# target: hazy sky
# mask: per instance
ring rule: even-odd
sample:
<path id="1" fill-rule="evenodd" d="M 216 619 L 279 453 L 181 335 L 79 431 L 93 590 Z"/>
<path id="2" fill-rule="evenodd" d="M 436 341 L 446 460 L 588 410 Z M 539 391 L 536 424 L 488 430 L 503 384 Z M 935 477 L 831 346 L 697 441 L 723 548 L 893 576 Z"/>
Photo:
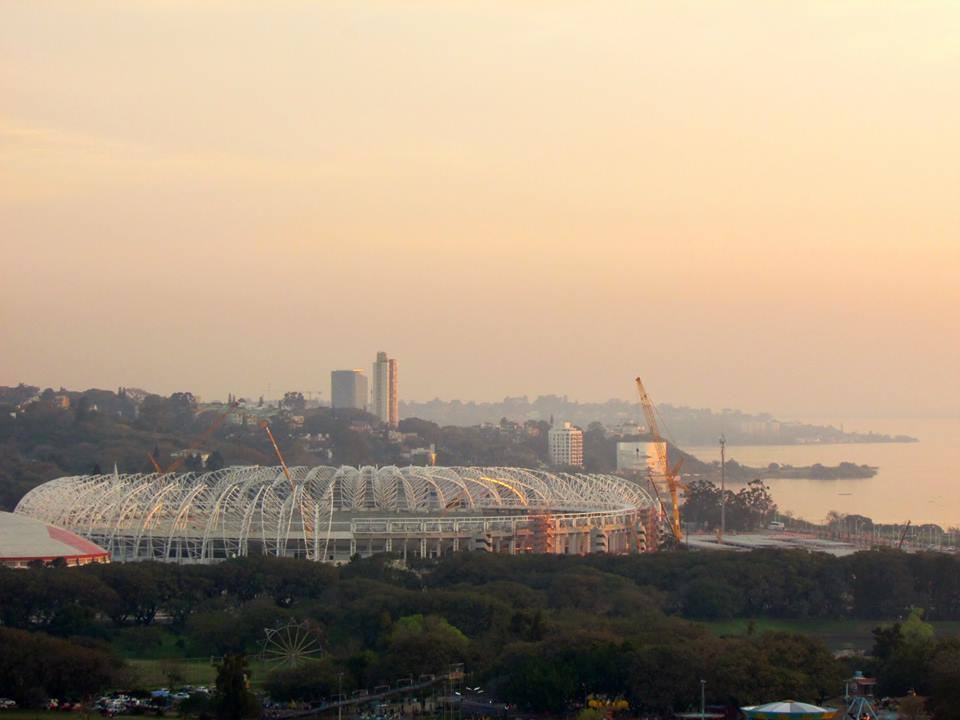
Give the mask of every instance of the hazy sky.
<path id="1" fill-rule="evenodd" d="M 295 389 L 329 392 L 330 369 L 369 366 L 381 348 L 400 360 L 401 398 L 486 398 L 555 392 L 583 400 L 631 397 L 638 372 L 658 401 L 799 415 L 957 414 L 960 403 L 960 6 L 956 0 L 612 2 L 548 0 L 154 1 L 5 0 L 0 6 L 0 384 L 192 389 L 209 398 Z"/>

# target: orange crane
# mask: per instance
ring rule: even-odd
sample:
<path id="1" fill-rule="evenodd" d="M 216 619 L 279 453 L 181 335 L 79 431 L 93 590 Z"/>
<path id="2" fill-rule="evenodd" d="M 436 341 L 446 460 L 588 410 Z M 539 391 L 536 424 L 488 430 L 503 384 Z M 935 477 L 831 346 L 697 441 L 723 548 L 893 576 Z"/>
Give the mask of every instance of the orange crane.
<path id="1" fill-rule="evenodd" d="M 295 490 L 295 483 L 290 473 L 287 465 L 276 440 L 266 420 L 261 420 L 260 427 L 265 430 L 270 440 L 285 476 L 291 487 L 291 491 Z"/>
<path id="2" fill-rule="evenodd" d="M 163 470 L 152 453 L 147 453 L 147 457 L 148 457 L 157 474 L 163 474 Z"/>
<path id="3" fill-rule="evenodd" d="M 227 409 L 219 413 L 211 424 L 207 429 L 189 448 L 190 453 L 206 444 L 217 430 L 222 426 L 230 412 L 237 407 L 237 402 L 228 403 Z M 176 472 L 187 459 L 188 454 L 182 454 L 175 459 L 165 471 L 167 473 Z M 158 464 L 154 461 L 155 468 Z"/>
<path id="4" fill-rule="evenodd" d="M 683 462 L 682 457 L 672 469 L 669 464 L 667 444 L 660 432 L 656 416 L 655 406 L 646 391 L 640 377 L 636 377 L 635 380 L 649 433 L 652 435 L 657 454 L 658 473 L 670 494 L 672 505 L 671 530 L 675 539 L 679 543 L 683 536 L 680 520 L 679 491 L 684 487 L 679 477 L 679 471 Z"/>
<path id="5" fill-rule="evenodd" d="M 265 420 L 260 420 L 260 427 L 265 430 L 273 447 L 284 474 L 290 485 L 292 494 L 296 494 L 296 483 L 291 474 L 276 440 L 270 428 L 269 423 Z M 314 526 L 304 502 L 303 494 L 299 494 L 298 503 L 305 533 L 305 543 L 309 543 L 309 537 L 314 536 Z M 331 521 L 333 512 L 332 497 L 331 499 Z M 329 527 L 328 532 L 327 543 L 329 543 Z M 324 557 L 326 554 L 326 547 L 324 550 Z"/>
<path id="6" fill-rule="evenodd" d="M 226 410 L 219 414 L 214 421 L 200 437 L 190 446 L 189 451 L 196 450 L 206 443 L 212 436 L 215 431 L 224 423 L 228 414 L 237 406 L 237 402 L 231 402 Z M 151 451 L 147 456 L 156 473 L 160 474 L 176 472 L 186 460 L 187 454 L 182 455 L 174 459 L 167 469 L 163 470 L 154 454 Z"/>

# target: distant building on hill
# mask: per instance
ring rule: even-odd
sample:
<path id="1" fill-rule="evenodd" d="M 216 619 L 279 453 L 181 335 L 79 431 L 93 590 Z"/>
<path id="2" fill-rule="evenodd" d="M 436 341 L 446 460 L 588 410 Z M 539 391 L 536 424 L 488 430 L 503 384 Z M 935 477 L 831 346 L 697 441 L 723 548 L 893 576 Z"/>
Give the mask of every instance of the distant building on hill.
<path id="1" fill-rule="evenodd" d="M 555 465 L 578 467 L 583 467 L 583 434 L 581 430 L 575 427 L 569 422 L 564 422 L 561 426 L 551 428 L 548 434 L 548 445 L 551 462 Z"/>
<path id="2" fill-rule="evenodd" d="M 368 383 L 363 371 L 358 369 L 352 370 L 336 370 L 331 373 L 331 407 L 336 408 L 351 408 L 363 410 L 367 410 Z"/>

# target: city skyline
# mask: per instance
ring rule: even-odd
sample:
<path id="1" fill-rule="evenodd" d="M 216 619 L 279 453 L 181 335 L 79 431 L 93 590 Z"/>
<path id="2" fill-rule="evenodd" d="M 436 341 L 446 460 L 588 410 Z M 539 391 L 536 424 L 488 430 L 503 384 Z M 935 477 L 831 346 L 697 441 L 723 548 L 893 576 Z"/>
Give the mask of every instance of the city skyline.
<path id="1" fill-rule="evenodd" d="M 691 2 L 515 4 L 422 2 L 410 8 L 369 2 L 156 4 L 135 0 L 81 6 L 56 0 L 48 4 L 8 2 L 0 26 L 0 161 L 0 278 L 9 301 L 0 304 L 0 382 L 79 387 L 137 386 L 168 394 L 188 387 L 209 398 L 276 388 L 313 388 L 346 358 L 367 358 L 382 346 L 404 360 L 404 398 L 486 400 L 561 392 L 584 401 L 631 397 L 631 379 L 640 373 L 664 402 L 800 416 L 956 416 L 960 409 L 960 331 L 949 312 L 960 305 L 960 134 L 959 57 L 954 36 L 960 5 L 934 0 L 872 4 L 732 2 L 714 6 Z"/>

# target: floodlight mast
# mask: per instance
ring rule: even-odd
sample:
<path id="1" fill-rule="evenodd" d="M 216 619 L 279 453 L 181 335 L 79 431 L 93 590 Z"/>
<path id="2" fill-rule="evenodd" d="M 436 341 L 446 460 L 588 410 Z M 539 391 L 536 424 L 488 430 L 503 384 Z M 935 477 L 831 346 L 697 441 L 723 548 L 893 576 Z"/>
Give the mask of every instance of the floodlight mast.
<path id="1" fill-rule="evenodd" d="M 721 434 L 719 441 L 721 452 L 721 474 L 720 497 L 720 534 L 719 539 L 721 544 L 723 543 L 725 531 L 725 506 L 726 502 L 725 489 L 725 453 L 726 439 L 724 434 Z"/>

